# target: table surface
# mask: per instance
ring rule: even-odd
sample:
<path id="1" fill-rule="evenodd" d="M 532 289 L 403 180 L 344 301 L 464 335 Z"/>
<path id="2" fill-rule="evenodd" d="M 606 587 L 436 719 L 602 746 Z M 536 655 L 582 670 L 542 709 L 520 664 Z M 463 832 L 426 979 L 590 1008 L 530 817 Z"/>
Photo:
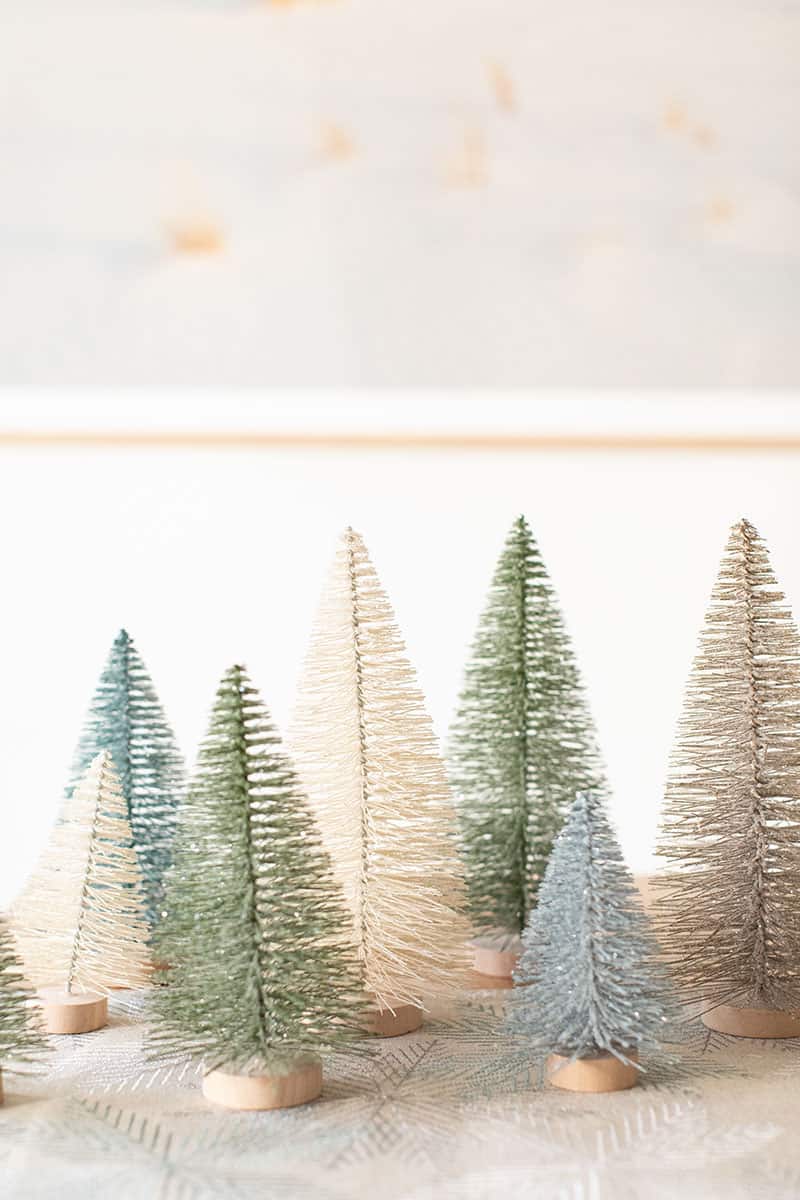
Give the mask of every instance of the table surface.
<path id="1" fill-rule="evenodd" d="M 208 1106 L 199 1090 L 197 1069 L 184 1065 L 155 1069 L 143 1056 L 142 996 L 121 993 L 112 1000 L 109 1027 L 87 1036 L 54 1038 L 55 1054 L 38 1076 L 5 1075 L 6 1103 L 0 1111 L 0 1196 L 21 1200 L 57 1196 L 61 1200 L 113 1196 L 115 1200 L 202 1200 L 206 1197 L 339 1200 L 378 1196 L 383 1200 L 481 1200 L 495 1197 L 546 1200 L 653 1200 L 680 1195 L 681 1200 L 795 1200 L 800 1193 L 800 1060 L 797 1042 L 723 1041 L 702 1048 L 701 1040 L 677 1062 L 648 1060 L 648 1075 L 632 1091 L 583 1097 L 538 1087 L 527 1056 L 497 1028 L 506 993 L 472 993 L 463 1027 L 433 1019 L 418 1033 L 377 1043 L 370 1059 L 349 1051 L 326 1060 L 323 1097 L 306 1107 L 269 1113 L 233 1113 Z"/>

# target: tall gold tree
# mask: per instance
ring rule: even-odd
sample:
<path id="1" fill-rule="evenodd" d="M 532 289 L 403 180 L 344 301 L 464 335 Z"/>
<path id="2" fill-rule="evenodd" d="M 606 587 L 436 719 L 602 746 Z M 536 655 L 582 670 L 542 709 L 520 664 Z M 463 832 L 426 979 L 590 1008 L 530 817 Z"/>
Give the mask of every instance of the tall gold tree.
<path id="1" fill-rule="evenodd" d="M 800 910 L 797 895 L 800 884 L 800 638 L 770 565 L 765 544 L 753 525 L 743 519 L 731 530 L 688 687 L 668 784 L 659 853 L 669 862 L 658 882 L 658 922 L 661 939 L 687 1000 L 700 1000 L 711 1010 L 704 1016 L 705 1023 L 724 1032 L 757 1035 L 800 1033 L 800 1021 L 770 1019 L 765 1010 L 800 1009 Z"/>

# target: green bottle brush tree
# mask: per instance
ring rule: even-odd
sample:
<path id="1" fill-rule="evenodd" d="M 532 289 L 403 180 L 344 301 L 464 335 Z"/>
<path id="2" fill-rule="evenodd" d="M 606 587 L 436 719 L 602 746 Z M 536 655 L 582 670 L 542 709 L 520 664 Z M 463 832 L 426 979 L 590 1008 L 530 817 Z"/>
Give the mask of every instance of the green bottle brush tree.
<path id="1" fill-rule="evenodd" d="M 227 671 L 218 689 L 209 728 L 181 814 L 167 886 L 166 915 L 153 936 L 158 958 L 166 965 L 160 973 L 167 985 L 154 992 L 150 1042 L 153 1055 L 187 1055 L 203 1063 L 205 1096 L 233 1108 L 276 1108 L 312 1099 L 322 1086 L 319 1052 L 361 1032 L 361 980 L 349 938 L 349 922 L 300 785 L 260 697 L 240 665 Z"/>
<path id="2" fill-rule="evenodd" d="M 593 728 L 574 655 L 557 600 L 529 526 L 522 515 L 513 524 L 498 562 L 472 647 L 457 711 L 448 739 L 448 767 L 458 801 L 471 916 L 477 936 L 476 967 L 510 975 L 520 936 L 534 907 L 554 841 L 578 790 L 603 788 L 603 774 Z"/>
<path id="3" fill-rule="evenodd" d="M 24 978 L 22 964 L 18 956 L 11 932 L 4 919 L 0 916 L 0 1105 L 4 1098 L 2 1070 L 20 1069 L 38 1060 L 48 1048 L 37 1010 L 33 1003 L 34 994 Z"/>

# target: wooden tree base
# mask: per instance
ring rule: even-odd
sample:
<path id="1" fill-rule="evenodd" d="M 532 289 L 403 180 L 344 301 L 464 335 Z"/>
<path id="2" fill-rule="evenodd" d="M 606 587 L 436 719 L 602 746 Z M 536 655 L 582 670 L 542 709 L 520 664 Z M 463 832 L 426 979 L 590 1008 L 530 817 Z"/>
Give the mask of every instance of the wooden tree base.
<path id="1" fill-rule="evenodd" d="M 600 1093 L 628 1089 L 638 1082 L 639 1072 L 634 1066 L 629 1066 L 610 1054 L 605 1054 L 590 1058 L 578 1059 L 572 1062 L 566 1057 L 554 1054 L 548 1058 L 547 1067 L 548 1082 L 553 1086 L 567 1090 L 586 1093 Z M 633 1062 L 637 1061 L 637 1054 L 631 1050 L 627 1055 Z"/>
<path id="2" fill-rule="evenodd" d="M 367 1031 L 375 1036 L 384 1037 L 393 1037 L 400 1036 L 419 1029 L 423 1022 L 423 1010 L 415 1005 L 401 1004 L 392 1004 L 390 1008 L 375 1008 L 370 1012 L 367 1022 Z"/>
<path id="3" fill-rule="evenodd" d="M 494 950 L 487 947 L 473 946 L 474 969 L 478 974 L 488 977 L 511 979 L 515 968 L 519 960 L 519 953 L 511 951 Z"/>
<path id="4" fill-rule="evenodd" d="M 97 1030 L 105 1026 L 108 1021 L 108 1009 L 107 998 L 97 993 L 72 993 L 56 988 L 43 988 L 38 991 L 38 996 L 43 1008 L 44 1024 L 46 1032 L 52 1034 L 81 1034 Z"/>
<path id="5" fill-rule="evenodd" d="M 800 1012 L 794 1012 L 762 1008 L 751 1008 L 722 1005 L 712 1009 L 702 1015 L 702 1022 L 708 1028 L 717 1032 L 739 1037 L 765 1039 L 800 1037 Z"/>
<path id="6" fill-rule="evenodd" d="M 520 958 L 521 948 L 518 943 L 510 948 L 502 949 L 495 948 L 489 945 L 483 945 L 477 942 L 471 942 L 470 946 L 473 953 L 473 968 L 475 973 L 487 979 L 486 987 L 498 986 L 503 987 L 513 986 L 513 972 Z M 495 984 L 491 981 L 502 981 Z"/>
<path id="7" fill-rule="evenodd" d="M 467 986 L 472 990 L 480 991 L 497 990 L 512 990 L 515 985 L 512 976 L 493 976 L 482 974 L 473 969 L 469 974 Z"/>
<path id="8" fill-rule="evenodd" d="M 322 1090 L 322 1063 L 318 1060 L 305 1060 L 284 1074 L 266 1075 L 245 1075 L 216 1070 L 210 1072 L 203 1078 L 202 1089 L 204 1097 L 213 1103 L 235 1110 L 268 1110 L 292 1107 L 307 1103 L 317 1098 Z"/>

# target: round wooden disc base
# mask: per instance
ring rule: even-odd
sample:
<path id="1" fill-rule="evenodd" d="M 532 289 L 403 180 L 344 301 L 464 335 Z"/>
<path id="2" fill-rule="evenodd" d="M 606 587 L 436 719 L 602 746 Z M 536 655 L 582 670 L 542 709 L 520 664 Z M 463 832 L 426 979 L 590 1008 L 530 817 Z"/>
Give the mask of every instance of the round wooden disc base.
<path id="1" fill-rule="evenodd" d="M 553 1086 L 567 1090 L 586 1093 L 600 1093 L 628 1089 L 638 1082 L 639 1072 L 634 1066 L 629 1066 L 610 1054 L 606 1054 L 591 1058 L 580 1059 L 570 1062 L 568 1058 L 555 1054 L 548 1056 L 547 1071 L 548 1082 Z M 635 1052 L 631 1052 L 626 1056 L 634 1061 L 638 1060 Z"/>
<path id="2" fill-rule="evenodd" d="M 52 1034 L 80 1034 L 98 1030 L 108 1023 L 108 1007 L 107 998 L 97 993 L 86 992 L 72 993 L 53 987 L 39 989 L 37 994 L 43 1008 L 44 1024 L 46 1032 Z"/>
<path id="3" fill-rule="evenodd" d="M 474 943 L 470 943 L 473 954 L 473 968 L 475 973 L 487 979 L 486 987 L 498 986 L 502 988 L 513 986 L 513 972 L 519 960 L 520 954 L 519 949 L 510 949 L 502 950 Z"/>
<path id="4" fill-rule="evenodd" d="M 368 1018 L 367 1027 L 368 1032 L 378 1037 L 396 1037 L 412 1032 L 420 1028 L 423 1022 L 423 1011 L 415 1005 L 401 1004 L 392 1004 L 391 1008 L 376 1008 L 371 1011 Z"/>
<path id="5" fill-rule="evenodd" d="M 241 1075 L 218 1070 L 210 1071 L 202 1080 L 202 1092 L 207 1100 L 230 1109 L 243 1110 L 268 1110 L 292 1107 L 307 1103 L 317 1098 L 322 1090 L 322 1065 L 320 1061 L 306 1061 L 282 1075 Z"/>
<path id="6" fill-rule="evenodd" d="M 739 1037 L 766 1039 L 800 1037 L 800 1013 L 762 1008 L 740 1008 L 724 1005 L 712 1009 L 702 1015 L 702 1022 L 708 1028 L 717 1032 Z"/>
<path id="7" fill-rule="evenodd" d="M 475 991 L 504 990 L 512 990 L 515 985 L 512 976 L 492 976 L 479 973 L 473 969 L 469 974 L 467 985 L 470 989 Z"/>

